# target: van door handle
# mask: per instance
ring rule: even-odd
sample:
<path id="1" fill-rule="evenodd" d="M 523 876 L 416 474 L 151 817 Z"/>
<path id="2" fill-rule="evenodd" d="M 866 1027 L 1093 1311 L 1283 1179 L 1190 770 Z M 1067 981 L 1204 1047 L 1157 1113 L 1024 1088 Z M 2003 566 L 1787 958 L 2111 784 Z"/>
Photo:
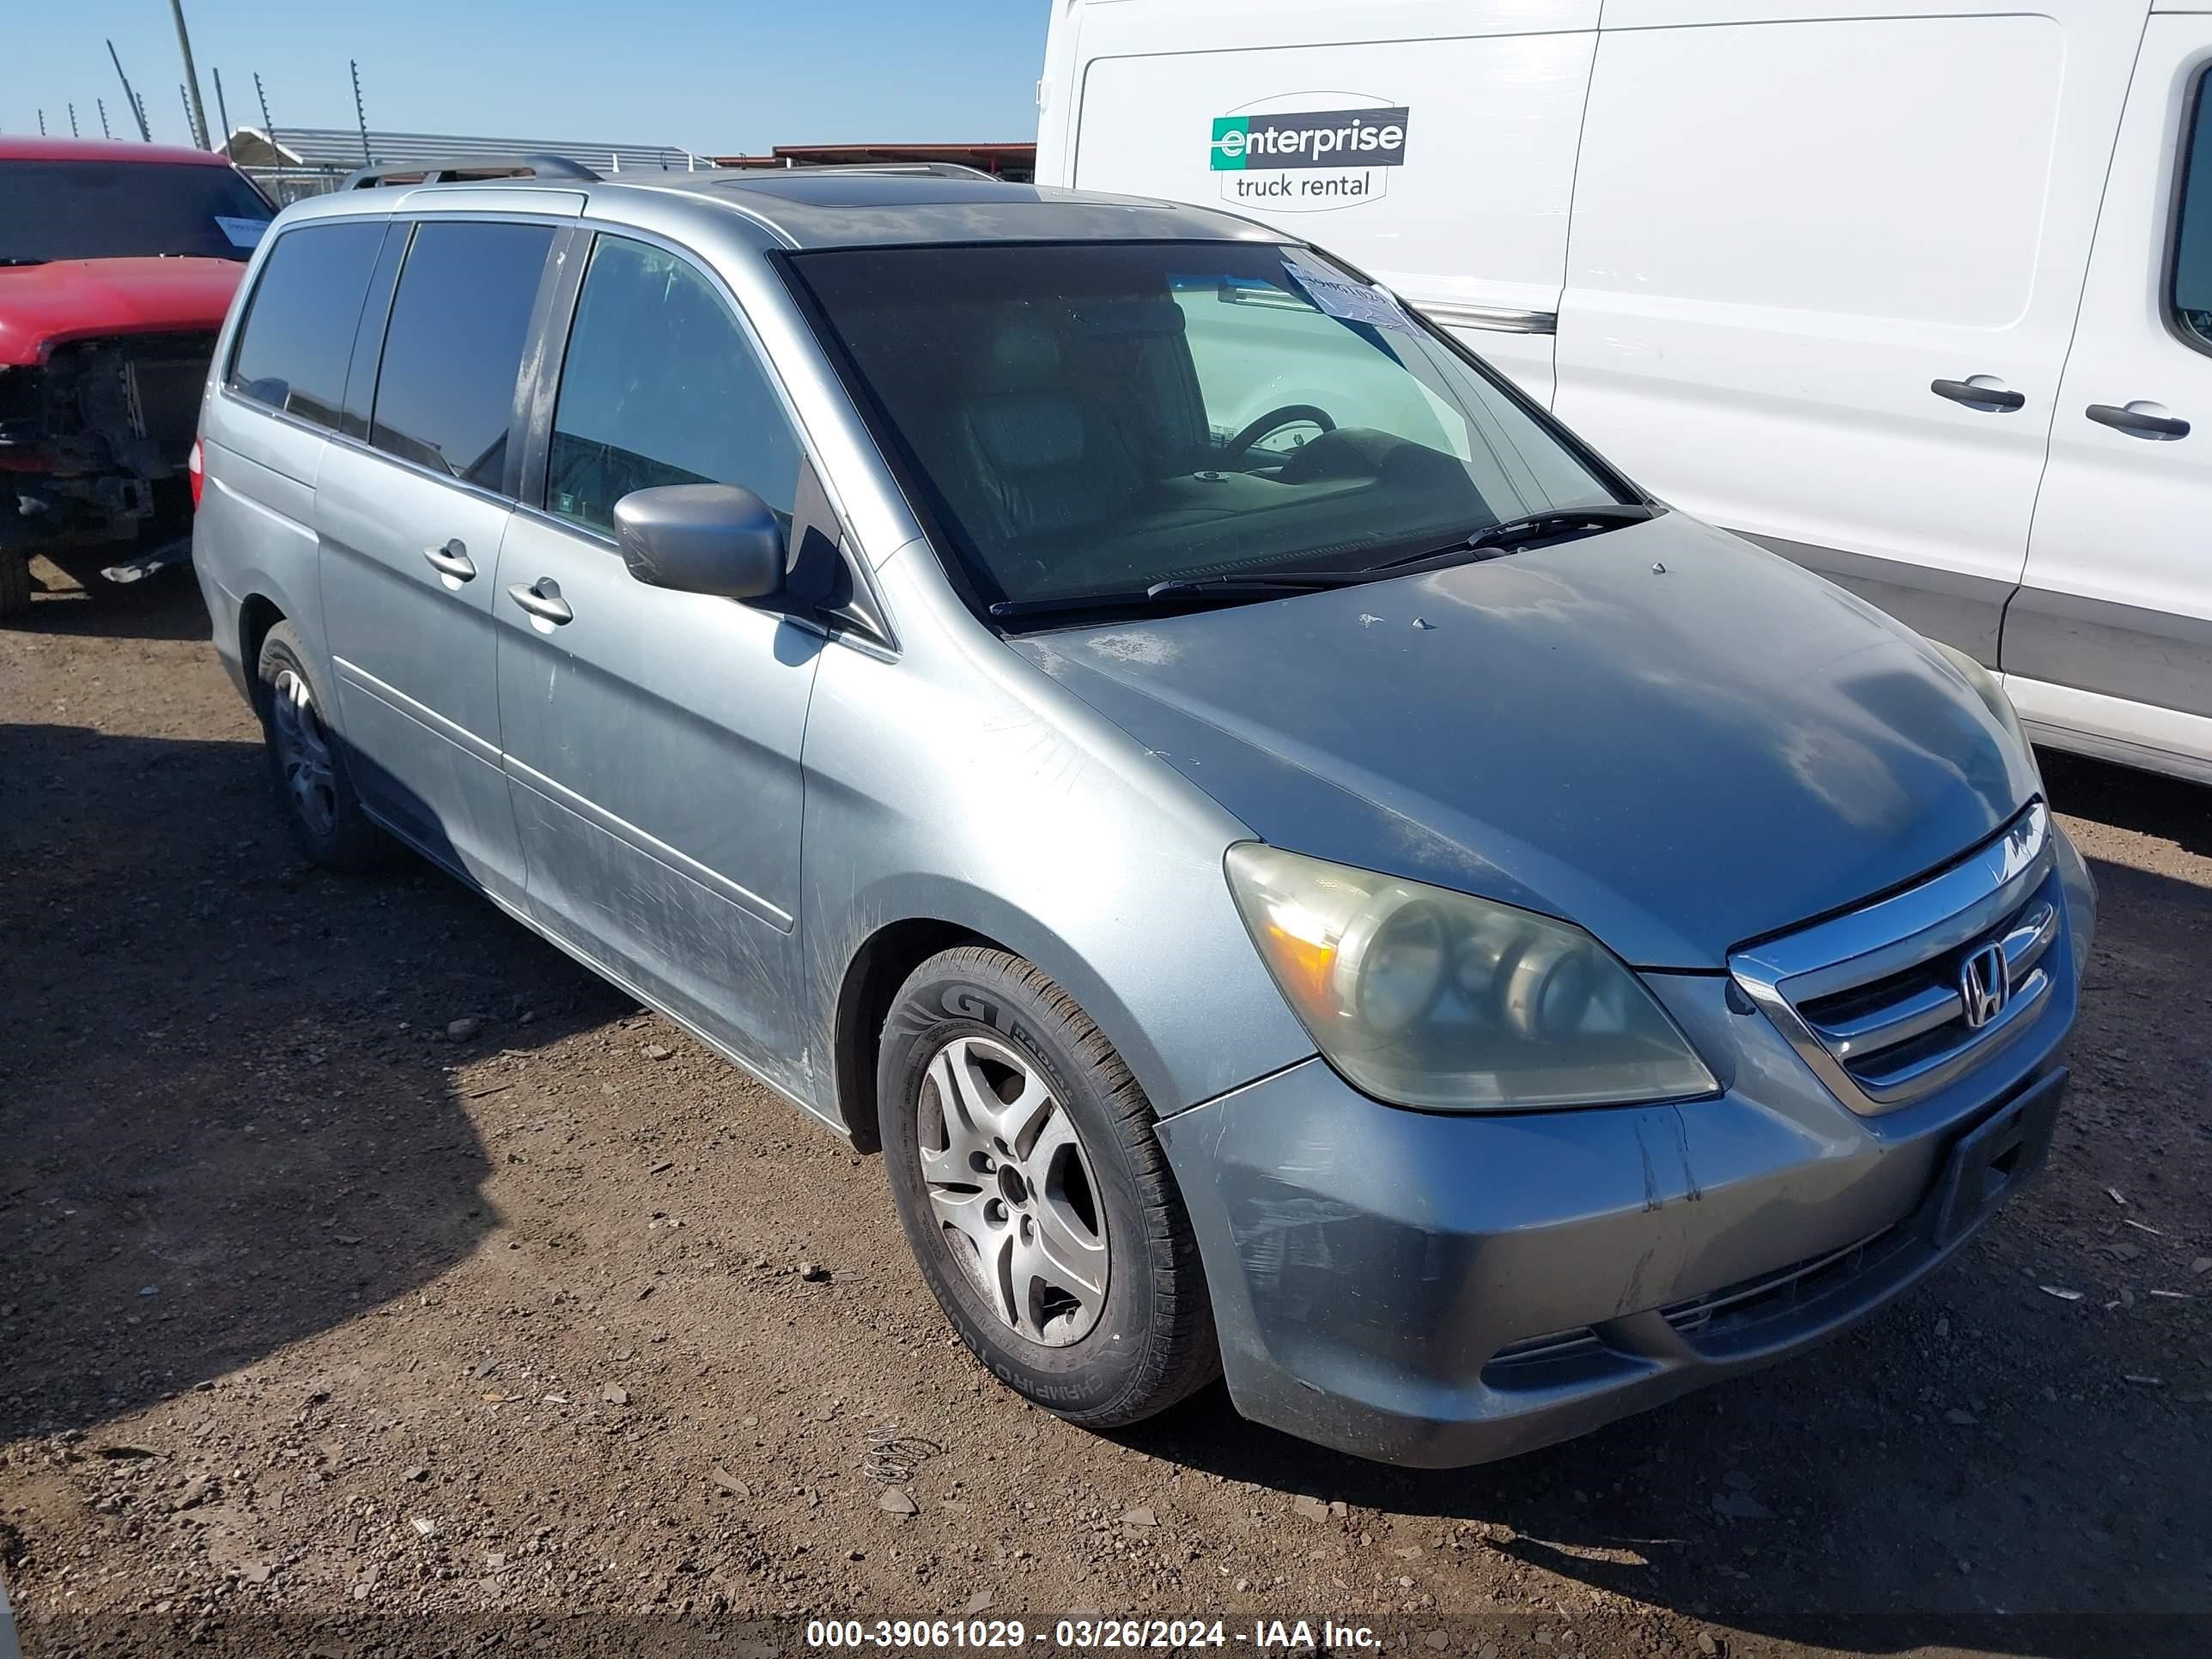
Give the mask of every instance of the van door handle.
<path id="1" fill-rule="evenodd" d="M 428 548 L 422 550 L 425 560 L 443 575 L 465 582 L 471 580 L 477 575 L 477 568 L 467 555 L 465 544 L 459 538 L 453 538 L 441 547 Z"/>
<path id="2" fill-rule="evenodd" d="M 574 611 L 561 596 L 557 584 L 547 577 L 532 585 L 514 584 L 508 587 L 508 594 L 520 608 L 537 619 L 556 626 L 566 623 L 573 619 Z"/>
<path id="3" fill-rule="evenodd" d="M 1940 397 L 1986 412 L 2011 412 L 2025 406 L 2026 399 L 2022 393 L 1993 386 L 1978 386 L 1966 381 L 1939 379 L 1931 382 L 1930 390 Z"/>
<path id="4" fill-rule="evenodd" d="M 2085 412 L 2088 419 L 2143 439 L 2176 440 L 2188 436 L 2192 428 L 2186 420 L 2149 414 L 2125 407 L 2106 404 L 2091 404 Z"/>

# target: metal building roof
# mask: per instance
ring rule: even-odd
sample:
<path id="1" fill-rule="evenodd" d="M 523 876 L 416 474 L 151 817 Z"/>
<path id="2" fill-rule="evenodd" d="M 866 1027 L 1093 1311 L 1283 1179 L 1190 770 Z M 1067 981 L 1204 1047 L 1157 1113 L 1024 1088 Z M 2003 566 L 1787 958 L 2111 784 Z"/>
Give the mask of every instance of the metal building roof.
<path id="1" fill-rule="evenodd" d="M 393 132 L 371 129 L 367 136 L 370 164 L 382 166 L 436 161 L 457 156 L 517 158 L 545 153 L 567 157 L 607 176 L 633 172 L 686 171 L 705 163 L 680 147 Z M 264 167 L 300 167 L 349 171 L 364 164 L 362 137 L 357 130 L 301 128 L 280 125 L 272 135 L 251 125 L 235 129 L 228 143 L 230 155 L 242 166 Z"/>
<path id="2" fill-rule="evenodd" d="M 717 167 L 771 170 L 809 166 L 951 161 L 1016 182 L 1030 182 L 1035 173 L 1036 143 L 1024 142 L 925 143 L 906 143 L 804 145 L 778 144 L 767 155 L 724 155 L 713 158 Z"/>

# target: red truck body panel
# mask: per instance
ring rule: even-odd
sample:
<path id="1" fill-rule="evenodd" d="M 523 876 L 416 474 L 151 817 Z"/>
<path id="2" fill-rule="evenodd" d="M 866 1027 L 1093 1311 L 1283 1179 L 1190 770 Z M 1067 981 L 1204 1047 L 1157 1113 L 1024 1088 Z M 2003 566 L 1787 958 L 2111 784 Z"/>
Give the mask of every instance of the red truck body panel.
<path id="1" fill-rule="evenodd" d="M 142 258 L 57 262 L 19 268 L 0 267 L 0 366 L 35 364 L 43 362 L 54 346 L 76 339 L 161 331 L 212 332 L 221 326 L 246 267 L 239 262 L 216 258 Z"/>
<path id="2" fill-rule="evenodd" d="M 0 256 L 27 262 L 0 264 L 0 614 L 29 604 L 27 556 L 36 551 L 170 535 L 173 545 L 189 511 L 187 464 L 210 350 L 246 269 L 243 258 L 214 257 L 224 237 L 236 251 L 246 245 L 226 214 L 259 221 L 272 209 L 222 155 L 187 149 L 96 141 L 0 137 Z M 133 186 L 115 177 L 111 198 L 82 198 L 82 211 L 107 216 L 72 228 L 72 206 L 41 187 L 80 167 L 92 179 L 135 172 Z M 198 169 L 222 169 L 233 182 L 201 178 Z M 171 223 L 156 224 L 165 204 L 178 209 Z M 25 184 L 11 198 L 9 171 Z M 213 224 L 198 217 L 203 196 Z M 196 234 L 179 234 L 178 222 L 196 226 Z"/>
<path id="3" fill-rule="evenodd" d="M 41 266 L 0 269 L 0 366 L 41 362 L 53 346 L 72 339 L 130 333 L 219 329 L 244 270 L 241 263 L 199 258 L 122 258 L 60 262 Z M 193 149 L 96 140 L 0 136 L 0 162 L 26 161 L 106 162 L 117 165 L 165 164 L 228 168 L 230 161 L 221 155 Z"/>

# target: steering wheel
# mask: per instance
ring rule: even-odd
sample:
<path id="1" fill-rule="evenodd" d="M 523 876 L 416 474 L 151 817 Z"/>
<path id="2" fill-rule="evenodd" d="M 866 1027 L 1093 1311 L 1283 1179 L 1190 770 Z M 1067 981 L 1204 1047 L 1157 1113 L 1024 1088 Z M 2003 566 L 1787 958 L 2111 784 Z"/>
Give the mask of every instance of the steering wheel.
<path id="1" fill-rule="evenodd" d="M 1225 447 L 1224 453 L 1231 457 L 1244 455 L 1261 440 L 1286 426 L 1301 422 L 1316 425 L 1323 434 L 1334 431 L 1336 423 L 1326 411 L 1311 404 L 1295 404 L 1280 406 L 1249 422 L 1235 435 Z"/>

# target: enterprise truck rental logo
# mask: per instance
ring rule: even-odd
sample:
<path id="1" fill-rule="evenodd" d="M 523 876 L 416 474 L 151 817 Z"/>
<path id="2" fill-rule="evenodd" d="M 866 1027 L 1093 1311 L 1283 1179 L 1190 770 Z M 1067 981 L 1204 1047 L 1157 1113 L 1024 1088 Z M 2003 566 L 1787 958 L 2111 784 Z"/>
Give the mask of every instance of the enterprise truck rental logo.
<path id="1" fill-rule="evenodd" d="M 1314 93 L 1271 98 L 1212 120 L 1209 168 L 1221 177 L 1221 196 L 1226 202 L 1273 210 L 1321 210 L 1352 205 L 1386 194 L 1389 169 L 1404 165 L 1410 109 L 1349 94 Z"/>

